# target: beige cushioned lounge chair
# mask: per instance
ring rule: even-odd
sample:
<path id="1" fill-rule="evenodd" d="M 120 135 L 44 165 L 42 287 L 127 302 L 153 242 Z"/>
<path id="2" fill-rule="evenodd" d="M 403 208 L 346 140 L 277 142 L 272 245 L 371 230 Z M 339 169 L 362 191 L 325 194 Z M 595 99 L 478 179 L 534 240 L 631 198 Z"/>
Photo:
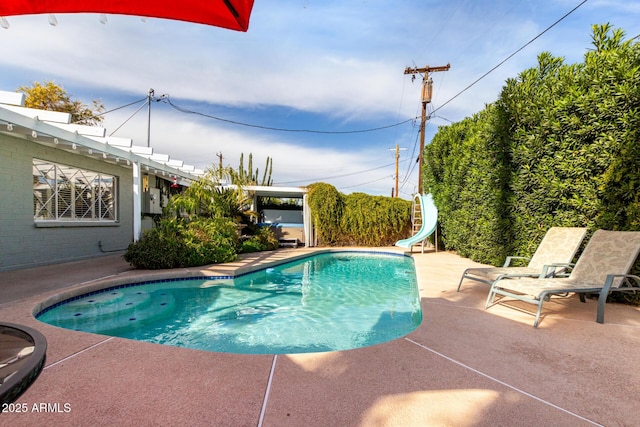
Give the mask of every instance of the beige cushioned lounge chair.
<path id="1" fill-rule="evenodd" d="M 525 257 L 507 256 L 503 267 L 469 268 L 465 270 L 456 289 L 459 291 L 462 283 L 466 279 L 477 281 L 490 285 L 503 277 L 547 277 L 565 271 L 573 265 L 571 263 L 587 232 L 587 228 L 569 227 L 552 227 L 547 232 L 526 267 L 510 267 L 511 261 L 515 259 L 529 259 Z"/>
<path id="2" fill-rule="evenodd" d="M 543 301 L 548 301 L 551 295 L 575 293 L 579 293 L 584 303 L 584 294 L 599 294 L 596 321 L 604 324 L 604 313 L 607 296 L 614 291 L 633 292 L 640 291 L 640 277 L 628 274 L 637 258 L 640 251 L 640 232 L 597 230 L 592 236 L 569 276 L 565 278 L 502 278 L 495 281 L 492 285 L 486 303 L 485 308 L 494 303 L 495 295 L 501 295 L 534 304 L 538 306 L 534 326 L 538 327 Z"/>

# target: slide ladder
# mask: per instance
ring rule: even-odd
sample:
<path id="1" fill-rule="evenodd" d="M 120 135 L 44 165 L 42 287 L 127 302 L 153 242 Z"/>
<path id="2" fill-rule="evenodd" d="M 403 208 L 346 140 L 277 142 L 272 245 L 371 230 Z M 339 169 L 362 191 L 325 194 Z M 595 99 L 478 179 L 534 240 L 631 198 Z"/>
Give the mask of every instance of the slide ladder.
<path id="1" fill-rule="evenodd" d="M 424 253 L 424 244 L 428 237 L 437 232 L 437 224 L 438 212 L 436 208 L 431 194 L 423 195 L 417 194 L 414 196 L 412 218 L 412 229 L 413 235 L 409 238 L 401 240 L 395 243 L 396 246 L 406 248 L 412 250 L 413 245 L 422 244 L 422 253 Z M 437 234 L 436 239 L 437 242 Z M 437 252 L 437 244 L 436 249 Z"/>
<path id="2" fill-rule="evenodd" d="M 412 223 L 412 235 L 416 235 L 420 230 L 422 226 L 422 210 L 419 196 L 417 195 L 413 198 L 412 207 L 412 215 L 411 219 Z"/>

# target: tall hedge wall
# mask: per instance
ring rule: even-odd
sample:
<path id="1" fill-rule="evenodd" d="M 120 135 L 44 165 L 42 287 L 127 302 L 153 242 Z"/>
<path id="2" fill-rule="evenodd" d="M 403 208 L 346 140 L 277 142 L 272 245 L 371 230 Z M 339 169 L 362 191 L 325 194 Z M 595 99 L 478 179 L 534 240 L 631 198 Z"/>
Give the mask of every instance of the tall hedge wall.
<path id="1" fill-rule="evenodd" d="M 435 203 L 438 208 L 442 243 L 449 249 L 455 249 L 460 255 L 472 258 L 481 262 L 491 262 L 496 259 L 504 258 L 508 251 L 507 245 L 513 239 L 509 232 L 508 219 L 504 214 L 506 208 L 505 191 L 507 185 L 503 143 L 492 126 L 493 108 L 489 107 L 486 110 L 451 126 L 440 129 L 426 150 L 425 163 L 425 187 L 433 194 Z"/>
<path id="2" fill-rule="evenodd" d="M 356 193 L 345 195 L 339 193 L 335 187 L 325 183 L 315 183 L 310 186 L 308 201 L 311 211 L 317 238 L 319 245 L 327 246 L 344 245 L 371 246 L 382 246 L 394 244 L 397 240 L 405 238 L 411 234 L 411 202 L 402 199 Z"/>
<path id="3" fill-rule="evenodd" d="M 507 254 L 531 255 L 550 226 L 586 226 L 591 229 L 640 230 L 640 44 L 631 40 L 624 40 L 624 32 L 607 25 L 593 26 L 592 47 L 585 55 L 582 63 L 566 65 L 562 59 L 543 52 L 538 58 L 538 66 L 521 72 L 516 78 L 507 80 L 497 101 L 472 117 L 446 127 L 441 127 L 425 151 L 424 182 L 439 208 L 443 242 L 447 248 L 478 261 L 499 265 Z"/>

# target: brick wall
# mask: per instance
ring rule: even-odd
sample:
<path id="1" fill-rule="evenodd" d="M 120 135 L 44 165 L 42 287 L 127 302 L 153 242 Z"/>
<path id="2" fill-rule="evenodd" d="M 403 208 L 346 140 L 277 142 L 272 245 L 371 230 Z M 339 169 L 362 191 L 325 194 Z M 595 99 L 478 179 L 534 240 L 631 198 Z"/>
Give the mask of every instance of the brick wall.
<path id="1" fill-rule="evenodd" d="M 133 232 L 132 217 L 132 172 L 130 167 L 103 162 L 97 158 L 91 158 L 38 144 L 5 134 L 0 134 L 0 271 L 81 259 L 103 255 L 98 242 L 102 241 L 102 249 L 107 251 L 126 248 L 132 239 Z M 36 227 L 33 217 L 32 158 L 45 160 L 85 169 L 107 173 L 118 177 L 118 224 L 111 226 Z"/>

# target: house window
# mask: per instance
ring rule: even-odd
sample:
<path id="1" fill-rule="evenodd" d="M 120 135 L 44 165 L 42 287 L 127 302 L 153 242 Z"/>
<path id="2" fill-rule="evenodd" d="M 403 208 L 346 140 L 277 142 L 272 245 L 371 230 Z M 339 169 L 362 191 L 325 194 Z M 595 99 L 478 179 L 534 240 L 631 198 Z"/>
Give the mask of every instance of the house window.
<path id="1" fill-rule="evenodd" d="M 116 177 L 111 175 L 37 159 L 33 159 L 33 191 L 34 221 L 93 222 L 115 222 L 117 218 L 116 189 Z"/>

